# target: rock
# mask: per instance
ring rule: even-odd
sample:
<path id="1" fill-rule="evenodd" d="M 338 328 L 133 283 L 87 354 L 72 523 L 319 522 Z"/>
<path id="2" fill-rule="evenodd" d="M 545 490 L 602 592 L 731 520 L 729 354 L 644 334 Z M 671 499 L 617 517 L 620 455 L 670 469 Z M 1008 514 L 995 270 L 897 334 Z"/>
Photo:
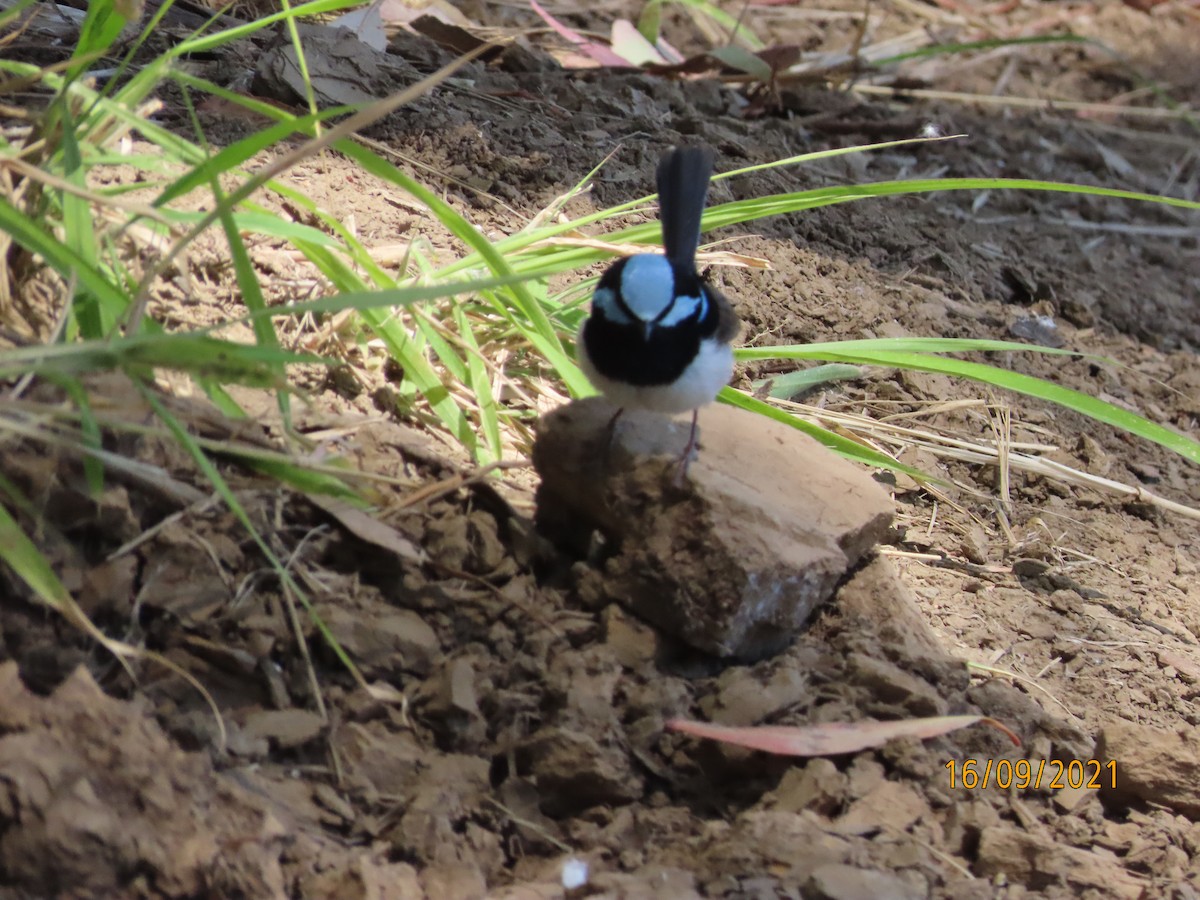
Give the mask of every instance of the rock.
<path id="1" fill-rule="evenodd" d="M 324 727 L 325 723 L 321 716 L 316 713 L 299 709 L 261 710 L 248 715 L 242 727 L 243 734 L 252 739 L 266 739 L 282 750 L 302 746 L 317 737 Z"/>
<path id="2" fill-rule="evenodd" d="M 846 812 L 832 826 L 838 834 L 853 835 L 873 834 L 883 829 L 898 833 L 905 832 L 916 821 L 930 817 L 931 811 L 924 799 L 914 788 L 903 782 L 883 781 L 874 789 L 853 803 Z"/>
<path id="3" fill-rule="evenodd" d="M 778 666 L 767 677 L 748 667 L 730 667 L 717 680 L 716 693 L 705 697 L 699 703 L 707 720 L 725 725 L 744 726 L 756 724 L 774 716 L 800 703 L 812 693 L 813 689 L 805 673 L 792 664 L 792 660 L 785 660 L 785 664 Z"/>
<path id="4" fill-rule="evenodd" d="M 332 603 L 319 605 L 318 611 L 334 637 L 365 673 L 372 675 L 390 673 L 397 669 L 406 670 L 424 676 L 432 670 L 441 653 L 440 643 L 435 632 L 419 614 L 411 610 L 399 608 L 380 613 L 375 607 L 367 611 L 346 608 Z"/>
<path id="5" fill-rule="evenodd" d="M 1011 566 L 1013 574 L 1021 578 L 1033 578 L 1043 574 L 1048 571 L 1052 567 L 1049 563 L 1043 560 L 1034 558 L 1019 558 L 1014 560 Z"/>
<path id="6" fill-rule="evenodd" d="M 878 900 L 883 897 L 892 900 L 917 900 L 927 892 L 918 890 L 895 874 L 841 864 L 823 864 L 815 869 L 804 886 L 803 895 L 807 900 Z"/>
<path id="7" fill-rule="evenodd" d="M 118 897 L 150 893 L 163 897 L 204 896 L 220 885 L 224 895 L 267 898 L 286 897 L 280 865 L 283 844 L 266 809 L 279 810 L 274 794 L 246 788 L 241 779 L 215 773 L 207 753 L 188 753 L 172 742 L 141 705 L 106 696 L 82 666 L 46 697 L 30 692 L 21 681 L 15 661 L 0 663 L 0 827 L 0 868 L 4 896 Z M 145 890 L 134 887 L 136 874 L 143 873 Z M 288 850 L 305 847 L 303 835 Z"/>
<path id="8" fill-rule="evenodd" d="M 587 734 L 562 728 L 547 727 L 542 729 L 523 742 L 517 751 L 518 769 L 530 771 L 536 778 L 544 813 L 552 817 L 561 817 L 598 805 L 622 805 L 640 798 L 643 790 L 641 780 L 631 769 L 627 755 L 619 749 L 604 747 Z"/>
<path id="9" fill-rule="evenodd" d="M 809 811 L 797 813 L 752 808 L 735 819 L 731 826 L 708 832 L 708 839 L 701 842 L 695 860 L 715 873 L 769 871 L 782 880 L 804 880 L 821 865 L 846 863 L 856 852 L 852 840 L 829 832 L 827 821 Z"/>
<path id="10" fill-rule="evenodd" d="M 426 894 L 422 887 L 416 869 L 407 863 L 378 862 L 364 858 L 359 864 L 359 872 L 362 884 L 362 900 L 426 900 Z"/>
<path id="11" fill-rule="evenodd" d="M 1067 889 L 1075 896 L 1085 889 L 1097 890 L 1101 896 L 1135 899 L 1147 896 L 1148 883 L 1131 874 L 1112 858 L 1053 842 L 1045 837 L 1003 826 L 984 827 L 980 837 L 975 874 L 990 878 L 1003 877 L 1021 884 L 1033 891 L 1042 892 L 1052 887 Z"/>
<path id="12" fill-rule="evenodd" d="M 440 653 L 440 642 L 434 630 L 414 610 L 398 609 L 392 613 L 377 619 L 373 624 L 381 642 L 391 646 L 399 656 L 399 667 L 424 675 L 429 672 Z"/>
<path id="13" fill-rule="evenodd" d="M 686 870 L 658 865 L 646 865 L 630 873 L 600 871 L 579 896 L 601 898 L 619 898 L 623 900 L 659 900 L 664 897 L 673 900 L 702 900 L 703 895 L 696 890 L 695 876 Z M 577 895 L 568 893 L 569 898 Z"/>
<path id="14" fill-rule="evenodd" d="M 634 670 L 639 669 L 654 661 L 659 653 L 659 642 L 657 633 L 642 622 L 629 616 L 622 607 L 614 604 L 605 608 L 602 615 L 602 622 L 604 629 L 604 640 L 618 663 L 625 668 Z"/>
<path id="15" fill-rule="evenodd" d="M 689 422 L 636 411 L 626 411 L 612 433 L 607 429 L 615 408 L 597 397 L 562 407 L 541 419 L 532 458 L 542 480 L 537 496 L 539 529 L 560 542 L 586 548 L 589 536 L 598 529 L 615 551 L 605 566 L 605 591 L 640 616 L 699 649 L 723 656 L 757 659 L 779 650 L 832 592 L 841 577 L 871 549 L 890 524 L 893 506 L 884 491 L 865 473 L 796 430 L 754 414 L 720 405 L 707 406 L 700 414 L 701 446 L 682 485 L 675 484 L 676 465 L 688 437 Z"/>
<path id="16" fill-rule="evenodd" d="M 946 714 L 946 703 L 931 684 L 907 672 L 890 662 L 860 653 L 852 653 L 849 658 L 848 673 L 850 681 L 868 689 L 877 700 L 898 705 L 916 716 L 936 716 Z"/>
<path id="17" fill-rule="evenodd" d="M 482 873 L 477 868 L 455 865 L 440 867 L 436 866 L 426 869 L 421 876 L 421 885 L 426 896 L 446 900 L 482 900 L 488 895 L 486 881 Z"/>
<path id="18" fill-rule="evenodd" d="M 1101 790 L 1106 799 L 1126 806 L 1138 800 L 1166 806 L 1193 819 L 1200 817 L 1200 729 L 1193 728 L 1172 732 L 1165 732 L 1130 723 L 1121 722 L 1107 726 L 1100 732 L 1094 756 L 1106 767 L 1100 773 Z M 1112 770 L 1106 766 L 1110 761 L 1115 762 L 1116 772 L 1115 787 Z"/>
<path id="19" fill-rule="evenodd" d="M 808 761 L 804 768 L 794 767 L 786 772 L 775 791 L 767 796 L 769 808 L 787 812 L 799 812 L 805 809 L 810 809 L 823 816 L 829 816 L 841 806 L 846 792 L 847 779 L 829 759 L 816 758 Z"/>
<path id="20" fill-rule="evenodd" d="M 923 660 L 945 661 L 951 659 L 943 643 L 923 614 L 912 592 L 900 579 L 891 560 L 878 555 L 856 572 L 837 592 L 837 609 L 844 616 L 861 618 L 895 652 L 910 660 Z"/>
<path id="21" fill-rule="evenodd" d="M 421 686 L 417 696 L 417 706 L 443 741 L 456 748 L 474 747 L 482 742 L 486 735 L 486 723 L 479 707 L 475 683 L 476 674 L 471 661 L 465 657 L 451 661 Z"/>

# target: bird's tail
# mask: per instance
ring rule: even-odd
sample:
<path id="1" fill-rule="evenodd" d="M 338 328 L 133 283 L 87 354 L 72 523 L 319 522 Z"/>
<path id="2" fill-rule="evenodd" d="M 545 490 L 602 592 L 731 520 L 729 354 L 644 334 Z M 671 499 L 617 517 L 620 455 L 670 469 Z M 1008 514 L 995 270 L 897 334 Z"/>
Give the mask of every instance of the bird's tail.
<path id="1" fill-rule="evenodd" d="M 657 176 L 664 250 L 669 261 L 682 266 L 694 266 L 695 255 L 699 244 L 701 216 L 705 206 L 708 186 L 714 163 L 714 153 L 709 146 L 686 146 L 673 149 L 663 156 L 657 168 Z"/>

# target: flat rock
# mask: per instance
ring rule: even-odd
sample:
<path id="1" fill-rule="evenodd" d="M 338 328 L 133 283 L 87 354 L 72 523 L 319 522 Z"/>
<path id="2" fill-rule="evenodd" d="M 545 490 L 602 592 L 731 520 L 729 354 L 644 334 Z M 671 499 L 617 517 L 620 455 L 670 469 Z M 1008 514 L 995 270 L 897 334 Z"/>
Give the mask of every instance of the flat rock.
<path id="1" fill-rule="evenodd" d="M 878 900 L 885 897 L 894 900 L 917 900 L 926 894 L 894 874 L 842 864 L 827 864 L 816 867 L 804 888 L 804 896 L 813 900 Z"/>
<path id="2" fill-rule="evenodd" d="M 853 835 L 871 834 L 884 830 L 896 833 L 905 832 L 915 822 L 929 817 L 931 813 L 928 805 L 920 794 L 908 784 L 884 780 L 867 794 L 854 802 L 832 827 L 838 834 Z"/>
<path id="3" fill-rule="evenodd" d="M 567 729 L 548 727 L 540 730 L 523 742 L 517 752 L 518 767 L 528 768 L 536 779 L 542 798 L 542 812 L 555 819 L 597 805 L 621 806 L 642 796 L 643 784 L 630 767 L 627 754 L 618 748 L 602 746 L 589 735 Z"/>
<path id="4" fill-rule="evenodd" d="M 626 411 L 612 432 L 607 426 L 616 409 L 598 397 L 564 405 L 541 420 L 532 458 L 542 481 L 537 496 L 539 529 L 558 543 L 583 548 L 597 529 L 616 550 L 605 564 L 605 591 L 638 615 L 697 648 L 722 656 L 760 658 L 779 650 L 829 596 L 843 575 L 870 551 L 889 526 L 893 511 L 889 496 L 863 471 L 797 430 L 749 412 L 712 404 L 700 412 L 700 447 L 682 484 L 676 484 L 677 462 L 687 442 L 690 420 Z"/>
<path id="5" fill-rule="evenodd" d="M 1200 818 L 1200 729 L 1185 729 L 1175 732 L 1166 732 L 1135 724 L 1120 722 L 1104 727 L 1097 741 L 1095 756 L 1104 766 L 1099 778 L 1102 793 L 1109 799 L 1125 805 L 1138 800 L 1166 806 L 1193 819 Z M 1115 786 L 1112 770 L 1106 766 L 1110 761 L 1115 762 L 1116 771 Z"/>
<path id="6" fill-rule="evenodd" d="M 317 737 L 325 727 L 325 723 L 321 716 L 313 712 L 300 709 L 288 709 L 286 710 L 258 710 L 248 715 L 242 727 L 243 733 L 252 738 L 264 738 L 273 742 L 282 749 L 287 749 L 302 746 Z"/>
<path id="7" fill-rule="evenodd" d="M 1051 893 L 1052 889 L 1066 890 L 1076 897 L 1086 890 L 1097 891 L 1099 896 L 1136 900 L 1147 896 L 1148 883 L 1127 871 L 1116 860 L 1089 851 L 1056 843 L 1042 835 L 1037 835 L 1004 826 L 993 826 L 982 829 L 974 874 L 992 879 L 1002 878 L 1019 883 L 1033 891 Z"/>
<path id="8" fill-rule="evenodd" d="M 951 661 L 942 640 L 930 625 L 911 590 L 901 581 L 892 562 L 886 557 L 876 556 L 861 567 L 838 590 L 837 605 L 840 615 L 861 619 L 863 629 L 869 629 L 886 642 L 891 652 L 910 661 Z"/>

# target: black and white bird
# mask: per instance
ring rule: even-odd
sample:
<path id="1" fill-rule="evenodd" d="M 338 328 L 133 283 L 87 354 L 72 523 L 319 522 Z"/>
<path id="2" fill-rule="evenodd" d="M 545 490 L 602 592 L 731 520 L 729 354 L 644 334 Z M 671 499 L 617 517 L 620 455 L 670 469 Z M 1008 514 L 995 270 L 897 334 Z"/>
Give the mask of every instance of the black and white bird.
<path id="1" fill-rule="evenodd" d="M 656 173 L 664 254 L 640 254 L 618 260 L 604 272 L 594 293 L 591 312 L 580 329 L 577 344 L 580 366 L 593 385 L 618 408 L 612 427 L 625 409 L 642 409 L 671 414 L 692 411 L 692 427 L 678 473 L 682 478 L 695 447 L 698 408 L 712 401 L 733 374 L 732 342 L 739 330 L 739 319 L 726 298 L 698 273 L 695 261 L 700 235 L 700 226 L 714 159 L 712 149 L 701 146 L 674 148 L 661 158 Z"/>

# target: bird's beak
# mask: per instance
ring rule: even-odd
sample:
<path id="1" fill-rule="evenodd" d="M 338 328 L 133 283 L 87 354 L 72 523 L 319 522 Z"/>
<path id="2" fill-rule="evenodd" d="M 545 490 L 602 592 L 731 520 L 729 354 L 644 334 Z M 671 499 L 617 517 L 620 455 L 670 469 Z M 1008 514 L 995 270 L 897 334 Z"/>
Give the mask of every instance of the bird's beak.
<path id="1" fill-rule="evenodd" d="M 654 322 L 644 322 L 644 341 L 649 342 L 654 325 Z"/>

